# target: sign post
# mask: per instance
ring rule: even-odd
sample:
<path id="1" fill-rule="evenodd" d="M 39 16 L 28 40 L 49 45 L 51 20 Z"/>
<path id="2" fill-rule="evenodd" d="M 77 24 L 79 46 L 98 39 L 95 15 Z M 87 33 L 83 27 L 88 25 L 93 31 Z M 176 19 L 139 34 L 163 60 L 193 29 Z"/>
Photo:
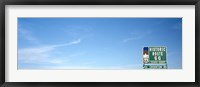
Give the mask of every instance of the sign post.
<path id="1" fill-rule="evenodd" d="M 166 55 L 167 55 L 166 51 L 167 51 L 166 47 L 144 47 L 143 50 L 143 68 L 146 69 L 167 69 L 167 63 L 166 59 L 167 59 Z"/>

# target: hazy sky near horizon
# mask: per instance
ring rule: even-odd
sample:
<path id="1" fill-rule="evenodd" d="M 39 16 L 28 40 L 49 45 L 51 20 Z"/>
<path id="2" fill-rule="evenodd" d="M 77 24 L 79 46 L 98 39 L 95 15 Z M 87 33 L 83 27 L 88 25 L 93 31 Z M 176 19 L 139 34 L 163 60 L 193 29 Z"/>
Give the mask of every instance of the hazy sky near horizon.
<path id="1" fill-rule="evenodd" d="M 143 69 L 143 47 L 150 46 L 163 46 L 167 47 L 167 60 L 169 69 L 182 69 L 182 18 L 18 18 L 18 69 Z"/>

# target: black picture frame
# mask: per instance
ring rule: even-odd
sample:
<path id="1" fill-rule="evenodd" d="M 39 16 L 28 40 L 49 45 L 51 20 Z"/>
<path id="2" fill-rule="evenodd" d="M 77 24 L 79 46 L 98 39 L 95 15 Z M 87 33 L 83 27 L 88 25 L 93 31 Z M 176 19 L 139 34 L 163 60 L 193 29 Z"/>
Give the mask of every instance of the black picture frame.
<path id="1" fill-rule="evenodd" d="M 1 19 L 0 26 L 0 50 L 1 48 L 0 57 L 0 86 L 3 87 L 83 87 L 81 86 L 90 87 L 109 87 L 113 86 L 120 87 L 161 87 L 159 86 L 166 87 L 199 87 L 200 85 L 199 74 L 200 74 L 199 70 L 200 70 L 199 64 L 200 62 L 198 53 L 200 49 L 199 47 L 200 21 L 200 0 L 1 0 L 0 3 L 0 21 Z M 5 82 L 5 74 L 6 76 L 5 69 L 5 45 L 6 47 L 5 40 L 5 16 L 6 18 L 5 11 L 5 6 L 8 5 L 195 5 L 195 55 L 195 82 Z M 54 78 L 48 77 L 52 80 Z"/>

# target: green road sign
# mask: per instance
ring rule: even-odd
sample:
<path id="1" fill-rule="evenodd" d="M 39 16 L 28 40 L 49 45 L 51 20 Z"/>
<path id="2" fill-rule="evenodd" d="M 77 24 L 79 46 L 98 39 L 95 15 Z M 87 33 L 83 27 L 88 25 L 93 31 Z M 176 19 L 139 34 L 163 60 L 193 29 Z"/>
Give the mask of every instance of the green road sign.
<path id="1" fill-rule="evenodd" d="M 167 62 L 166 58 L 167 59 L 166 55 L 167 55 L 166 51 L 167 51 L 166 47 L 144 47 L 143 50 L 143 65 L 144 69 L 163 69 L 167 68 Z M 161 64 L 163 65 L 158 65 Z"/>
<path id="2" fill-rule="evenodd" d="M 166 64 L 167 63 L 166 60 L 166 47 L 144 47 L 143 52 L 144 65 L 145 64 Z"/>
<path id="3" fill-rule="evenodd" d="M 166 60 L 166 47 L 149 47 L 149 63 L 152 64 L 166 64 L 167 63 Z"/>

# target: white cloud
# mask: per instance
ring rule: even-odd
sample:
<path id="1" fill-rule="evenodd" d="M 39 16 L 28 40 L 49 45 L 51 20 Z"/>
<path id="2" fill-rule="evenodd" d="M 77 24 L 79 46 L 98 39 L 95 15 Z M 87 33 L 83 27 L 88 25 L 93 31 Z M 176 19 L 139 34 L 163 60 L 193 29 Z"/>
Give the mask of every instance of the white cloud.
<path id="1" fill-rule="evenodd" d="M 63 60 L 59 59 L 52 59 L 54 60 L 49 60 L 48 59 L 49 63 L 56 64 L 63 64 L 65 62 Z"/>
<path id="2" fill-rule="evenodd" d="M 139 31 L 137 32 L 132 32 L 130 33 L 130 37 L 123 39 L 122 42 L 125 43 L 136 40 L 139 40 L 145 38 L 147 35 L 148 37 L 150 33 L 151 35 L 151 31 Z"/>
<path id="3" fill-rule="evenodd" d="M 76 44 L 80 43 L 81 41 L 79 38 L 78 40 L 70 42 L 69 45 Z"/>
<path id="4" fill-rule="evenodd" d="M 143 37 L 141 37 L 137 36 L 139 37 L 127 38 L 122 41 L 124 43 L 134 40 L 137 40 L 141 38 Z"/>
<path id="5" fill-rule="evenodd" d="M 59 47 L 74 45 L 79 43 L 82 41 L 79 39 L 74 41 L 73 41 L 63 44 L 51 45 L 38 47 L 28 48 L 19 49 L 18 52 L 18 58 L 20 63 L 48 63 L 59 64 L 66 60 L 64 60 L 60 58 L 52 58 L 51 53 L 51 52 L 55 50 Z"/>
<path id="6" fill-rule="evenodd" d="M 81 41 L 81 39 L 78 39 L 67 43 L 54 45 L 48 46 L 49 47 L 56 48 L 54 47 L 59 47 L 72 45 L 79 44 Z"/>
<path id="7" fill-rule="evenodd" d="M 19 35 L 19 36 L 29 41 L 32 41 L 32 43 L 38 43 L 37 37 L 36 39 L 32 34 L 32 32 L 21 28 L 18 29 Z"/>
<path id="8" fill-rule="evenodd" d="M 76 38 L 83 38 L 81 39 L 85 38 L 88 38 L 93 36 L 94 35 L 92 30 L 91 26 L 77 25 L 67 25 L 69 26 L 65 27 L 64 31 L 69 37 Z"/>
<path id="9" fill-rule="evenodd" d="M 172 29 L 173 28 L 177 30 L 182 30 L 182 23 L 174 23 L 176 24 L 172 25 Z"/>

